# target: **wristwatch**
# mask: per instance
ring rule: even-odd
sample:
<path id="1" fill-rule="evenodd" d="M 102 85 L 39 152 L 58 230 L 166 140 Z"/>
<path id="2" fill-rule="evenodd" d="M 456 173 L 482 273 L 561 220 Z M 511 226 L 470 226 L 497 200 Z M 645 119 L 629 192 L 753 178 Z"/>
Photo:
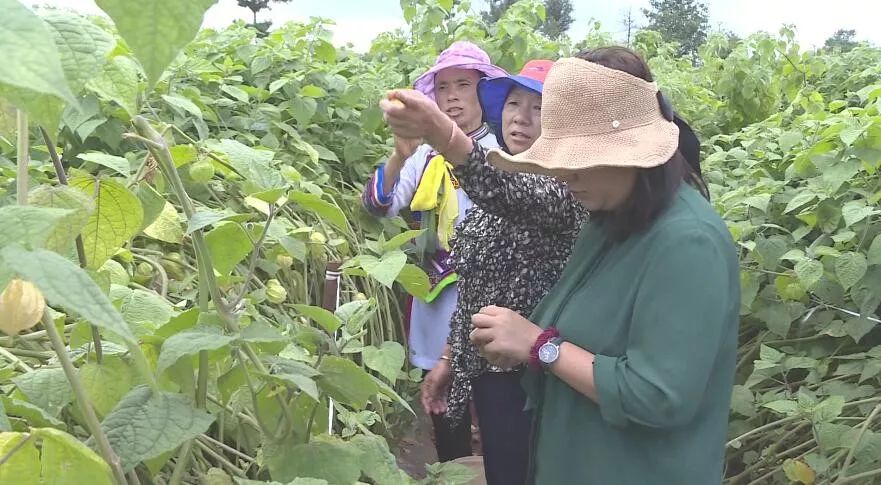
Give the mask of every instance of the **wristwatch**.
<path id="1" fill-rule="evenodd" d="M 564 339 L 561 337 L 555 337 L 540 346 L 538 352 L 538 359 L 544 369 L 546 369 L 551 365 L 558 360 L 560 353 L 560 346 Z"/>

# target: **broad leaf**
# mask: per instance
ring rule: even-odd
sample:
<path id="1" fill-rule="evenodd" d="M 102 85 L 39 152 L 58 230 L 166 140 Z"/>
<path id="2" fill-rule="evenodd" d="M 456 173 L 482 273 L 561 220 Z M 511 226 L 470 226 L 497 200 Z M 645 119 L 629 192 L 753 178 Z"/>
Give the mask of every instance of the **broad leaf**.
<path id="1" fill-rule="evenodd" d="M 297 304 L 293 307 L 303 315 L 313 320 L 323 329 L 329 334 L 333 334 L 342 324 L 340 320 L 333 313 L 323 308 L 309 305 Z"/>
<path id="2" fill-rule="evenodd" d="M 119 306 L 119 310 L 124 320 L 133 327 L 147 323 L 152 327 L 162 326 L 170 320 L 174 314 L 174 310 L 170 302 L 163 298 L 156 292 L 148 290 L 136 289 L 114 286 L 111 292 L 111 297 Z"/>
<path id="3" fill-rule="evenodd" d="M 143 219 L 143 210 L 139 199 L 118 181 L 107 179 L 99 181 L 89 177 L 80 177 L 71 180 L 70 185 L 83 191 L 87 194 L 93 194 L 95 198 L 95 207 L 82 233 L 88 269 L 97 269 L 140 230 Z"/>
<path id="4" fill-rule="evenodd" d="M 138 97 L 141 90 L 138 65 L 130 58 L 125 56 L 116 56 L 109 61 L 99 75 L 88 82 L 87 87 L 103 99 L 115 102 L 120 106 L 132 117 L 136 116 L 140 111 Z"/>
<path id="5" fill-rule="evenodd" d="M 50 235 L 54 233 L 55 229 L 60 226 L 65 218 L 71 215 L 71 211 L 62 209 L 41 207 L 8 205 L 0 208 L 0 247 L 14 244 L 18 244 L 31 248 L 37 248 L 45 246 Z"/>
<path id="6" fill-rule="evenodd" d="M 881 265 L 881 235 L 877 235 L 873 240 L 868 250 L 867 255 L 867 263 L 871 265 Z"/>
<path id="7" fill-rule="evenodd" d="M 217 0 L 194 0 L 183 2 L 176 0 L 147 0 L 136 2 L 125 0 L 96 0 L 97 5 L 112 18 L 121 36 L 131 48 L 143 67 L 151 86 L 157 82 L 164 71 L 186 45 L 193 40 L 203 20 L 204 14 Z"/>
<path id="8" fill-rule="evenodd" d="M 60 305 L 69 311 L 78 314 L 92 324 L 111 331 L 130 344 L 135 345 L 136 340 L 120 314 L 116 310 L 101 290 L 85 271 L 56 253 L 41 249 L 29 251 L 13 246 L 2 249 L 0 253 L 7 266 L 27 280 L 37 284 L 49 303 Z"/>
<path id="9" fill-rule="evenodd" d="M 362 352 L 363 361 L 366 366 L 376 371 L 390 382 L 394 383 L 405 361 L 405 351 L 402 345 L 396 342 L 388 341 L 382 343 L 381 347 L 369 346 L 364 348 Z"/>
<path id="10" fill-rule="evenodd" d="M 249 236 L 239 224 L 229 222 L 218 225 L 204 236 L 212 257 L 212 264 L 217 271 L 224 275 L 230 274 L 237 264 L 244 260 L 253 249 L 253 244 Z"/>
<path id="11" fill-rule="evenodd" d="M 81 153 L 77 157 L 83 160 L 97 164 L 101 166 L 109 168 L 122 175 L 128 177 L 131 173 L 131 167 L 129 161 L 122 157 L 110 155 L 100 152 Z"/>
<path id="12" fill-rule="evenodd" d="M 194 103 L 190 100 L 180 95 L 162 95 L 162 99 L 171 105 L 185 113 L 188 113 L 200 119 L 203 118 L 202 110 Z"/>
<path id="13" fill-rule="evenodd" d="M 141 202 L 144 213 L 144 217 L 142 223 L 142 230 L 154 222 L 162 212 L 165 207 L 166 202 L 165 198 L 154 189 L 151 185 L 146 182 L 141 182 L 135 191 L 136 195 Z"/>
<path id="14" fill-rule="evenodd" d="M 399 283 L 407 293 L 416 298 L 420 299 L 425 297 L 429 292 L 431 285 L 427 274 L 418 266 L 414 264 L 405 264 L 398 275 L 395 281 Z"/>
<path id="15" fill-rule="evenodd" d="M 157 374 L 161 374 L 166 369 L 183 357 L 196 354 L 204 350 L 216 350 L 226 346 L 235 340 L 235 337 L 221 334 L 218 330 L 212 327 L 200 327 L 179 333 L 170 337 L 163 343 L 157 365 Z"/>
<path id="16" fill-rule="evenodd" d="M 33 433 L 42 440 L 41 452 L 42 480 L 43 485 L 68 485 L 73 476 L 77 482 L 93 485 L 110 485 L 114 483 L 110 467 L 104 460 L 86 445 L 71 435 L 62 431 L 51 428 L 40 428 Z"/>
<path id="17" fill-rule="evenodd" d="M 848 289 L 857 283 L 865 274 L 868 268 L 866 257 L 862 253 L 849 252 L 843 254 L 836 258 L 835 263 L 835 272 L 841 285 L 844 289 Z"/>
<path id="18" fill-rule="evenodd" d="M 40 14 L 52 34 L 60 55 L 60 59 L 68 85 L 74 94 L 79 94 L 88 80 L 95 76 L 106 62 L 106 56 L 116 44 L 112 36 L 93 22 L 82 16 L 70 12 L 56 11 L 45 11 Z"/>
<path id="19" fill-rule="evenodd" d="M 288 196 L 291 201 L 297 204 L 301 207 L 316 214 L 322 219 L 344 232 L 348 233 L 349 231 L 346 217 L 339 207 L 324 200 L 318 195 L 301 192 L 293 192 Z"/>
<path id="20" fill-rule="evenodd" d="M 798 262 L 795 266 L 795 272 L 799 281 L 805 289 L 812 289 L 820 280 L 824 273 L 823 265 L 818 261 L 811 259 L 805 259 Z"/>
<path id="21" fill-rule="evenodd" d="M 27 398 L 29 402 L 43 409 L 52 416 L 58 416 L 63 408 L 70 403 L 73 397 L 73 392 L 63 370 L 59 368 L 42 368 L 31 372 L 22 374 L 12 379 L 15 384 Z"/>
<path id="22" fill-rule="evenodd" d="M 326 356 L 322 361 L 318 369 L 321 374 L 318 378 L 319 387 L 331 397 L 340 402 L 358 409 L 363 409 L 370 398 L 378 392 L 378 386 L 363 369 L 350 360 L 334 356 Z"/>
<path id="23" fill-rule="evenodd" d="M 185 442 L 198 436 L 208 430 L 215 418 L 206 412 L 196 408 L 183 395 L 167 393 L 154 393 L 149 387 L 141 386 L 129 392 L 102 422 L 102 427 L 112 447 L 120 457 L 123 466 L 126 471 L 132 470 L 138 463 L 175 449 Z"/>
<path id="24" fill-rule="evenodd" d="M 29 203 L 35 206 L 63 209 L 71 211 L 47 234 L 45 244 L 46 248 L 62 254 L 68 254 L 68 250 L 72 247 L 75 240 L 87 223 L 94 208 L 94 203 L 89 196 L 79 189 L 68 186 L 40 186 L 32 191 L 29 196 Z"/>
<path id="25" fill-rule="evenodd" d="M 20 485 L 40 485 L 40 460 L 39 453 L 35 445 L 35 440 L 31 438 L 28 442 L 19 448 L 0 468 L 0 483 Z M 1 432 L 0 437 L 0 456 L 4 457 L 11 453 L 24 440 L 28 439 L 28 433 L 12 432 Z"/>
<path id="26" fill-rule="evenodd" d="M 119 356 L 105 355 L 102 363 L 88 362 L 79 368 L 78 375 L 93 406 L 99 418 L 108 414 L 133 386 L 133 373 L 129 365 Z"/>
<path id="27" fill-rule="evenodd" d="M 48 427 L 54 427 L 60 429 L 64 429 L 66 425 L 56 418 L 50 415 L 44 410 L 26 401 L 11 398 L 7 396 L 0 396 L 0 401 L 5 409 L 8 416 L 14 416 L 22 418 L 27 421 L 29 425 L 33 426 Z"/>
<path id="28" fill-rule="evenodd" d="M 17 0 L 0 0 L 0 12 L 4 12 L 0 19 L 0 43 L 3 47 L 4 59 L 0 66 L 0 83 L 38 93 L 47 94 L 68 102 L 75 104 L 76 100 L 67 83 L 61 63 L 61 58 L 51 32 L 39 17 Z"/>
<path id="29" fill-rule="evenodd" d="M 162 211 L 156 219 L 144 230 L 144 234 L 154 239 L 175 244 L 179 244 L 183 241 L 184 232 L 180 217 L 174 206 L 170 203 L 166 202 Z"/>
<path id="30" fill-rule="evenodd" d="M 306 444 L 297 444 L 292 446 L 287 443 L 280 443 L 269 446 L 264 451 L 272 479 L 287 482 L 300 477 L 307 477 L 323 479 L 332 484 L 349 484 L 356 483 L 361 475 L 361 467 L 359 461 L 360 450 L 335 437 L 316 437 Z"/>
<path id="31" fill-rule="evenodd" d="M 380 259 L 370 256 L 362 256 L 360 259 L 360 266 L 372 277 L 390 289 L 406 264 L 407 259 L 406 254 L 399 250 L 396 250 L 385 254 Z"/>

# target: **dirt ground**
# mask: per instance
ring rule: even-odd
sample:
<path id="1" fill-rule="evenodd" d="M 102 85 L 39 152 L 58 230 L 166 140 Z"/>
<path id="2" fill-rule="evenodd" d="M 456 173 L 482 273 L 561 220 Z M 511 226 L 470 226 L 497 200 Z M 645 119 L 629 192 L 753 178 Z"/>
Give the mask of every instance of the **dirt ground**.
<path id="1" fill-rule="evenodd" d="M 398 441 L 396 456 L 399 467 L 412 477 L 418 479 L 425 478 L 425 465 L 437 462 L 437 456 L 433 441 L 432 422 L 419 405 L 414 403 L 413 409 L 417 416 L 409 433 Z M 479 433 L 475 432 L 472 441 L 472 447 L 474 455 L 480 455 Z M 462 460 L 470 465 L 477 460 L 476 456 L 475 459 Z"/>

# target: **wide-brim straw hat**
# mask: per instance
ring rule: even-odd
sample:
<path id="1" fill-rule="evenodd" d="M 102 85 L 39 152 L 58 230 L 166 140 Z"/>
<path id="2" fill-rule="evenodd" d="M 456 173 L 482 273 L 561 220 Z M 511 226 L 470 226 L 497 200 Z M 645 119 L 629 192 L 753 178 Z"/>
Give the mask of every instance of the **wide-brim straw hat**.
<path id="1" fill-rule="evenodd" d="M 563 58 L 554 63 L 544 83 L 541 115 L 542 133 L 529 149 L 516 155 L 510 155 L 496 148 L 488 153 L 489 164 L 507 171 L 558 175 L 563 172 L 600 167 L 621 167 L 652 168 L 666 163 L 678 148 L 679 127 L 661 112 L 657 85 L 626 73 L 577 58 Z"/>

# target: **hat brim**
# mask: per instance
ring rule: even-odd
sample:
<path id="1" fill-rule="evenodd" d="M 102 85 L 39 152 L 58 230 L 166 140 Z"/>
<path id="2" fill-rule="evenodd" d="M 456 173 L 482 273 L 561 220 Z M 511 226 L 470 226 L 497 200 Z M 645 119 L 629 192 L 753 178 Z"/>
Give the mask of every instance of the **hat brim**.
<path id="1" fill-rule="evenodd" d="M 562 173 L 600 167 L 621 167 L 650 168 L 662 165 L 672 158 L 678 147 L 679 128 L 676 124 L 661 118 L 650 123 L 624 130 L 591 135 L 551 138 L 541 135 L 529 149 L 517 155 L 511 155 L 496 149 L 490 151 L 486 158 L 492 166 L 510 172 L 533 173 L 554 176 Z"/>
<path id="2" fill-rule="evenodd" d="M 454 68 L 479 71 L 484 77 L 491 78 L 505 77 L 509 74 L 503 69 L 494 65 L 485 63 L 461 62 L 454 59 L 450 59 L 445 62 L 435 65 L 415 80 L 413 84 L 414 89 L 418 90 L 433 100 L 435 99 L 435 75 L 442 70 L 449 68 Z"/>
<path id="3" fill-rule="evenodd" d="M 505 102 L 511 90 L 515 87 L 520 87 L 536 93 L 540 95 L 542 94 L 543 83 L 537 80 L 523 76 L 515 75 L 516 76 L 501 77 L 490 79 L 482 79 L 478 85 L 478 95 L 485 119 L 490 125 L 499 129 L 501 128 L 501 118 Z"/>

